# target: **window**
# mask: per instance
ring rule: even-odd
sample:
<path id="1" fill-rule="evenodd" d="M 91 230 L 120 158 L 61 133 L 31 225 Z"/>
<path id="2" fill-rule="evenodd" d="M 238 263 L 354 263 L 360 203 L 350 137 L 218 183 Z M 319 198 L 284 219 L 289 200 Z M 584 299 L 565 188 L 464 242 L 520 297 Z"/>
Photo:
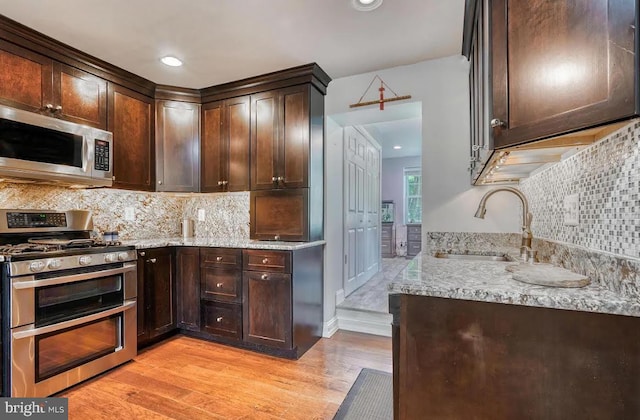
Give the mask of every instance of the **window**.
<path id="1" fill-rule="evenodd" d="M 421 183 L 421 168 L 404 168 L 404 219 L 405 223 L 421 223 L 422 210 Z"/>

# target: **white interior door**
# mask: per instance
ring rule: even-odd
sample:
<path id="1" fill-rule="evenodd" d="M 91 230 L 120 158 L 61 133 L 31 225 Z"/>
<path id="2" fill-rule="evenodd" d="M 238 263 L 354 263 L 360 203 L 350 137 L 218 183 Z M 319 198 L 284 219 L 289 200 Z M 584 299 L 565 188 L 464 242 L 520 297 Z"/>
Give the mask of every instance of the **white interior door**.
<path id="1" fill-rule="evenodd" d="M 346 296 L 358 288 L 373 276 L 379 269 L 380 254 L 379 243 L 380 219 L 379 215 L 380 167 L 380 149 L 355 128 L 347 126 L 344 131 L 344 168 L 345 180 L 344 187 L 345 219 L 344 244 L 345 256 L 345 269 L 344 290 Z"/>

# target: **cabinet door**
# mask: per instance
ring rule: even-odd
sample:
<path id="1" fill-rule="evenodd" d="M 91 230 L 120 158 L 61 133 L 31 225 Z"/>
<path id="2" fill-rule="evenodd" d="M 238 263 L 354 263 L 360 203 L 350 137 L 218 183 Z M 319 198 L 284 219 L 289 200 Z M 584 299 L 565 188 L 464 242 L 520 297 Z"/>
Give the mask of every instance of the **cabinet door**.
<path id="1" fill-rule="evenodd" d="M 243 337 L 246 342 L 265 345 L 277 348 L 292 349 L 292 332 L 291 275 L 282 273 L 244 271 L 243 276 L 243 294 L 244 298 L 243 311 Z"/>
<path id="2" fill-rule="evenodd" d="M 157 118 L 156 139 L 156 191 L 193 192 L 199 192 L 200 169 L 199 162 L 200 117 L 200 104 L 172 101 L 156 101 Z"/>
<path id="3" fill-rule="evenodd" d="M 226 175 L 225 165 L 226 159 L 224 136 L 224 111 L 223 100 L 203 105 L 202 110 L 202 127 L 201 150 L 201 192 L 219 192 L 224 190 L 223 181 Z"/>
<path id="4" fill-rule="evenodd" d="M 147 289 L 148 285 L 145 281 L 145 276 L 149 275 L 146 269 L 146 251 L 138 251 L 137 280 L 137 342 L 138 346 L 144 343 L 148 338 L 147 318 L 146 315 L 150 310 L 148 307 L 148 301 L 147 297 L 148 293 Z"/>
<path id="5" fill-rule="evenodd" d="M 636 1 L 597 0 L 581 1 L 562 0 L 554 1 L 521 1 L 497 0 L 492 2 L 491 13 L 493 117 L 504 124 L 493 129 L 495 147 L 504 147 L 597 125 L 634 115 L 636 108 L 634 83 L 636 79 L 635 36 Z"/>
<path id="6" fill-rule="evenodd" d="M 113 143 L 114 187 L 135 190 L 153 190 L 155 186 L 153 181 L 155 162 L 153 124 L 154 104 L 152 99 L 114 84 L 109 84 L 108 91 L 109 95 L 109 107 L 108 130 L 113 133 Z"/>
<path id="7" fill-rule="evenodd" d="M 147 251 L 145 262 L 145 272 L 150 273 L 145 278 L 145 283 L 148 283 L 148 288 L 149 292 L 148 296 L 150 311 L 147 315 L 148 322 L 149 338 L 151 338 L 170 331 L 176 328 L 176 308 L 174 274 L 174 262 L 173 253 L 171 248 L 162 248 Z"/>
<path id="8" fill-rule="evenodd" d="M 246 96 L 232 99 L 225 101 L 225 123 L 227 128 L 226 159 L 224 163 L 227 169 L 227 175 L 225 179 L 225 190 L 230 191 L 248 191 L 250 187 L 250 127 L 251 123 L 250 102 L 250 97 Z"/>
<path id="9" fill-rule="evenodd" d="M 278 91 L 269 91 L 251 96 L 251 111 L 252 115 L 251 128 L 251 190 L 271 189 L 276 186 L 275 178 L 278 176 L 276 168 L 278 152 L 279 124 L 278 105 L 279 102 Z"/>
<path id="10" fill-rule="evenodd" d="M 0 40 L 0 89 L 0 102 L 6 105 L 34 112 L 43 111 L 46 104 L 52 104 L 53 100 L 53 63 L 51 59 Z"/>
<path id="11" fill-rule="evenodd" d="M 305 188 L 299 189 L 284 189 L 265 191 L 252 191 L 250 195 L 250 239 L 261 240 L 309 241 L 309 189 Z"/>
<path id="12" fill-rule="evenodd" d="M 195 331 L 200 331 L 200 248 L 184 248 L 176 249 L 176 281 L 179 294 L 177 305 L 177 323 L 179 328 Z"/>
<path id="13" fill-rule="evenodd" d="M 107 85 L 106 81 L 81 70 L 59 63 L 55 62 L 53 72 L 54 98 L 54 115 L 70 121 L 103 129 L 107 129 Z"/>
<path id="14" fill-rule="evenodd" d="M 308 187 L 309 143 L 310 130 L 309 119 L 309 85 L 302 85 L 281 90 L 281 117 L 280 121 L 281 131 L 281 136 L 278 149 L 278 155 L 277 176 L 284 178 L 279 183 L 279 187 L 295 188 Z"/>

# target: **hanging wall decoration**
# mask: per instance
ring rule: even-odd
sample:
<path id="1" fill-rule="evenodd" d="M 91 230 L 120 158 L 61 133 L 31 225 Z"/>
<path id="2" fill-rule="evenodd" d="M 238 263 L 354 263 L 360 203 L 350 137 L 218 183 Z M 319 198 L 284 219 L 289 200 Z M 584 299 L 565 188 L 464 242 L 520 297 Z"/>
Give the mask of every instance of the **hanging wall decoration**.
<path id="1" fill-rule="evenodd" d="M 410 99 L 411 95 L 398 96 L 395 91 L 388 86 L 378 75 L 375 75 L 371 82 L 357 103 L 350 105 L 350 108 L 379 104 L 380 110 L 384 110 L 384 103 L 389 102 L 401 100 Z M 379 95 L 379 99 L 370 101 L 362 102 L 363 99 L 377 78 L 380 82 Z M 390 98 L 384 98 L 385 85 L 395 96 Z"/>

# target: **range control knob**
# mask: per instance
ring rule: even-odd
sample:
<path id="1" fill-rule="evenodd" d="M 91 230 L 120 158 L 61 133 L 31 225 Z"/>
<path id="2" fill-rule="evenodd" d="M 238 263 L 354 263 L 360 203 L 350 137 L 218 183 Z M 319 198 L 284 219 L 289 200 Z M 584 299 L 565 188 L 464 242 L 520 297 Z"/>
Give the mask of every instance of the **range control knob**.
<path id="1" fill-rule="evenodd" d="M 120 261 L 124 261 L 128 259 L 129 255 L 127 252 L 120 252 L 119 254 L 118 252 L 117 259 Z"/>
<path id="2" fill-rule="evenodd" d="M 45 268 L 45 264 L 43 261 L 37 260 L 38 261 L 34 261 L 29 264 L 29 270 L 32 272 L 37 272 L 41 271 Z"/>
<path id="3" fill-rule="evenodd" d="M 50 269 L 58 269 L 62 266 L 62 262 L 61 260 L 56 258 L 57 259 L 52 259 L 48 261 L 47 267 Z"/>
<path id="4" fill-rule="evenodd" d="M 113 254 L 106 254 L 104 257 L 105 262 L 110 263 L 112 263 L 117 261 L 117 255 L 112 253 Z"/>
<path id="5" fill-rule="evenodd" d="M 92 257 L 90 256 L 81 256 L 78 261 L 79 265 L 84 265 L 82 266 L 89 265 L 92 261 Z"/>

